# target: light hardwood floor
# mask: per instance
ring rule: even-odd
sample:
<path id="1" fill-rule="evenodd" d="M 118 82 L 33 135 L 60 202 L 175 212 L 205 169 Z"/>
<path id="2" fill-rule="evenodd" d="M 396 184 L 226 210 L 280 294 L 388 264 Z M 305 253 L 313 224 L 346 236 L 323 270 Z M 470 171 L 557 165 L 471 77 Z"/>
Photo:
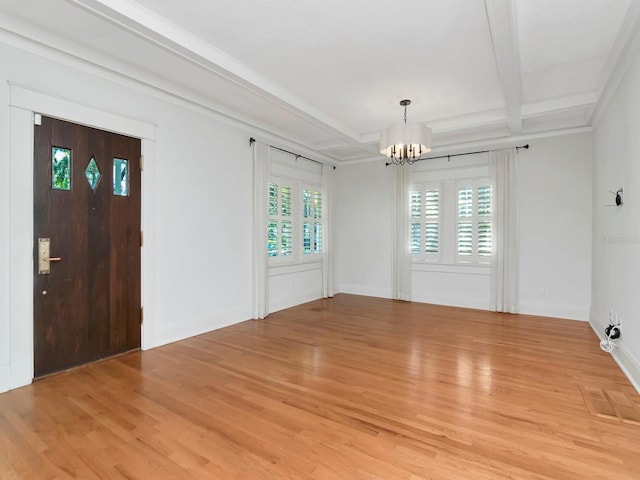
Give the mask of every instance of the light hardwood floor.
<path id="1" fill-rule="evenodd" d="M 246 322 L 146 352 L 136 352 L 37 381 L 32 385 L 0 395 L 0 479 L 184 479 L 360 479 L 364 480 L 475 479 L 640 479 L 640 426 L 590 415 L 580 388 L 603 388 L 622 392 L 640 408 L 640 399 L 609 355 L 599 350 L 597 338 L 586 323 L 537 317 L 509 315 L 340 294 L 270 315 L 267 320 Z"/>

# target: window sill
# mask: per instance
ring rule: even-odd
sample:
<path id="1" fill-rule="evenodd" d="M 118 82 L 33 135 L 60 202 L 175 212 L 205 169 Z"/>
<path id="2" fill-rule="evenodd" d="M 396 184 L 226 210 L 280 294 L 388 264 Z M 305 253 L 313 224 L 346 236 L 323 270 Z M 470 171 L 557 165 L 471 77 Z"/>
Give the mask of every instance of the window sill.
<path id="1" fill-rule="evenodd" d="M 412 271 L 421 272 L 446 273 L 455 274 L 480 275 L 489 276 L 491 268 L 490 265 L 484 264 L 469 264 L 447 263 L 416 263 L 418 262 L 412 264 Z"/>
<path id="2" fill-rule="evenodd" d="M 285 275 L 322 269 L 322 261 L 316 261 L 314 262 L 309 262 L 292 264 L 280 265 L 270 265 L 268 269 L 269 270 L 268 274 L 270 277 L 274 276 Z"/>

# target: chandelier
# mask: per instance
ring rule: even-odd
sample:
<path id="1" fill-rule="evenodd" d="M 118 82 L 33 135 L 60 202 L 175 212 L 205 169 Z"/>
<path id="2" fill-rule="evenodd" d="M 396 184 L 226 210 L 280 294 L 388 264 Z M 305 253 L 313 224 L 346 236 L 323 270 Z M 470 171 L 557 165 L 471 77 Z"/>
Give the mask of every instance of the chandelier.
<path id="1" fill-rule="evenodd" d="M 400 101 L 400 106 L 404 107 L 404 123 L 399 123 L 391 125 L 386 128 L 381 132 L 380 141 L 380 153 L 385 155 L 391 159 L 390 164 L 397 165 L 412 164 L 419 159 L 421 155 L 426 154 L 431 151 L 431 129 L 422 123 L 407 123 L 407 106 L 411 104 L 411 100 L 406 99 Z"/>

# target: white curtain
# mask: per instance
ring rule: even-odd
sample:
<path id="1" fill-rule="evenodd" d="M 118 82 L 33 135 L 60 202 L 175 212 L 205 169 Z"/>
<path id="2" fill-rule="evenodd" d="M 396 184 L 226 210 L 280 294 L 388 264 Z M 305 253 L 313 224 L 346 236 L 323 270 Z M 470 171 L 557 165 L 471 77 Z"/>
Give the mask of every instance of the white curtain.
<path id="1" fill-rule="evenodd" d="M 328 298 L 333 297 L 335 292 L 335 285 L 334 281 L 335 273 L 335 263 L 333 227 L 333 201 L 335 189 L 335 169 L 333 166 L 322 164 L 322 196 L 324 205 L 323 208 L 323 297 Z"/>
<path id="2" fill-rule="evenodd" d="M 268 260 L 267 256 L 268 186 L 270 174 L 270 149 L 268 145 L 258 142 L 254 142 L 253 173 L 253 319 L 264 319 L 268 314 Z"/>
<path id="3" fill-rule="evenodd" d="M 494 253 L 491 271 L 490 294 L 490 307 L 492 311 L 514 313 L 519 313 L 519 216 L 517 182 L 517 153 L 516 148 L 508 149 L 490 152 L 490 169 L 494 182 L 495 195 L 494 216 L 495 225 L 494 232 Z"/>
<path id="4" fill-rule="evenodd" d="M 410 301 L 411 293 L 411 257 L 409 247 L 409 189 L 411 181 L 411 177 L 412 167 L 407 165 L 402 166 L 392 166 L 391 168 L 395 170 L 395 179 L 394 185 L 395 205 L 394 220 L 395 226 L 394 230 L 392 264 L 392 298 L 400 300 Z"/>

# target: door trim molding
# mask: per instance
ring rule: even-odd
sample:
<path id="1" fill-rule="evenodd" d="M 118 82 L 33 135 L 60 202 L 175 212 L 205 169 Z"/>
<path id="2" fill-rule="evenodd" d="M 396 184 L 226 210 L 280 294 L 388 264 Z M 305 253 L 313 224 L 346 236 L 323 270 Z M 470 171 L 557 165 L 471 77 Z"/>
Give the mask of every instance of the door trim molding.
<path id="1" fill-rule="evenodd" d="M 137 138 L 155 141 L 156 125 L 144 120 L 136 119 L 99 107 L 76 102 L 72 99 L 30 88 L 13 82 L 9 82 L 10 90 L 10 100 L 9 105 L 39 113 L 75 123 Z"/>
<path id="2" fill-rule="evenodd" d="M 10 129 L 9 166 L 10 170 L 9 269 L 10 292 L 9 307 L 9 328 L 10 332 L 9 363 L 0 367 L 0 392 L 30 384 L 33 379 L 33 244 L 33 115 L 37 113 L 104 130 L 140 138 L 146 167 L 142 173 L 141 210 L 141 223 L 145 236 L 145 243 L 141 253 L 141 277 L 142 304 L 145 310 L 145 319 L 142 325 L 142 350 L 155 347 L 155 268 L 154 253 L 155 163 L 155 140 L 156 126 L 149 122 L 133 118 L 95 106 L 81 103 L 20 85 L 10 83 Z"/>

